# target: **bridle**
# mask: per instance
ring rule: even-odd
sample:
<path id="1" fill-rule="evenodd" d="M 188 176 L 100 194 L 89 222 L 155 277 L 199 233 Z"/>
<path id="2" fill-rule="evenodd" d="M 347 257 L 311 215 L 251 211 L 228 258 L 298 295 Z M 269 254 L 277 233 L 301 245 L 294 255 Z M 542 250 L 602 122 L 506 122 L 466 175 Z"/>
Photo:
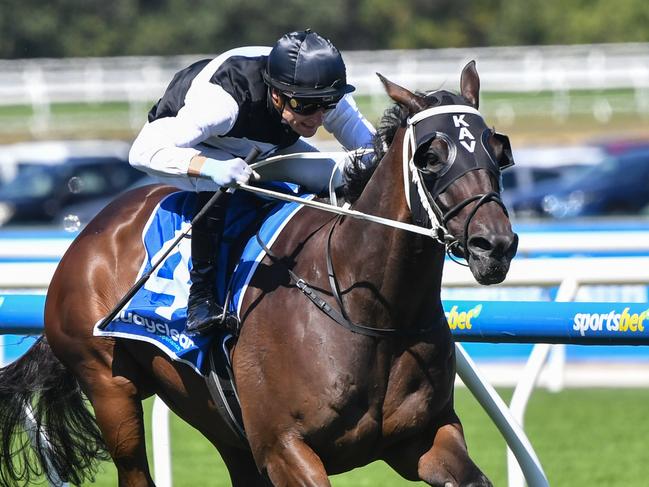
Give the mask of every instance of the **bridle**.
<path id="1" fill-rule="evenodd" d="M 440 208 L 431 192 L 423 180 L 421 169 L 416 166 L 414 159 L 416 151 L 426 137 L 416 133 L 417 124 L 438 115 L 453 113 L 466 113 L 477 114 L 483 120 L 478 111 L 470 107 L 462 105 L 451 105 L 426 109 L 408 118 L 403 147 L 403 167 L 405 191 L 408 206 L 414 214 L 421 209 L 427 217 L 434 239 L 450 251 L 456 246 L 463 247 L 464 254 L 468 259 L 468 229 L 470 222 L 480 207 L 490 201 L 496 202 L 507 212 L 499 194 L 494 191 L 471 196 L 444 212 Z M 429 333 L 435 329 L 436 323 L 428 324 L 421 328 L 410 329 L 392 328 L 379 328 L 352 322 L 345 309 L 335 274 L 331 253 L 331 243 L 334 230 L 343 216 L 338 214 L 331 222 L 327 240 L 326 253 L 327 271 L 331 292 L 339 309 L 334 308 L 322 297 L 320 293 L 290 269 L 264 243 L 257 233 L 257 240 L 271 260 L 275 263 L 282 263 L 296 287 L 314 304 L 339 325 L 355 333 L 376 338 L 419 336 Z M 451 234 L 447 228 L 448 221 L 473 202 L 475 203 L 468 216 L 464 226 L 464 234 L 461 240 Z M 470 169 L 456 172 L 436 195 Z M 428 140 L 438 136 L 450 138 L 445 134 L 434 130 Z M 491 159 L 494 168 L 486 168 L 499 174 L 498 164 Z M 446 320 L 443 314 L 441 319 Z"/>
<path id="2" fill-rule="evenodd" d="M 484 145 L 483 137 L 480 137 L 481 148 L 474 139 L 474 148 L 480 148 L 483 156 L 486 154 L 489 158 L 488 162 L 479 161 L 476 156 L 473 161 L 474 166 L 462 168 L 456 171 L 441 184 L 434 184 L 438 188 L 433 194 L 424 180 L 422 169 L 415 164 L 415 156 L 418 149 L 438 136 L 449 142 L 454 139 L 448 134 L 435 129 L 434 117 L 463 117 L 468 114 L 486 126 L 479 111 L 467 105 L 454 104 L 428 108 L 417 113 L 407 119 L 404 137 L 402 156 L 405 194 L 407 204 L 413 215 L 415 223 L 430 227 L 436 241 L 444 246 L 449 254 L 456 249 L 468 260 L 471 252 L 468 245 L 469 225 L 481 206 L 492 201 L 498 204 L 508 216 L 507 210 L 498 192 L 491 191 L 469 197 L 444 212 L 435 199 L 449 186 L 460 177 L 470 170 L 482 168 L 499 177 L 501 168 L 508 167 L 514 162 L 503 165 L 498 164 Z M 451 234 L 447 227 L 448 222 L 470 204 L 476 202 L 466 219 L 463 234 L 459 237 Z M 457 151 L 450 150 L 451 165 L 464 161 L 456 159 Z M 417 133 L 417 126 L 426 126 L 428 133 Z M 443 179 L 446 175 L 442 175 L 439 179 Z"/>

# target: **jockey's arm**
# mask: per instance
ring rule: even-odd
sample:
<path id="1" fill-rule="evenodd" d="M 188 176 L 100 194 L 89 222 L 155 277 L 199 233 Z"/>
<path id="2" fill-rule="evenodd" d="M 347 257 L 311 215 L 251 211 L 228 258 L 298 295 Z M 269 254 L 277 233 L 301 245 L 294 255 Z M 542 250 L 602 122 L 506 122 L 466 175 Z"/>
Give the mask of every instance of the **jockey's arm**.
<path id="1" fill-rule="evenodd" d="M 335 109 L 328 112 L 324 119 L 324 128 L 335 136 L 335 137 L 346 150 L 355 150 L 361 148 L 372 148 L 373 145 L 372 140 L 376 131 L 372 124 L 360 113 L 354 99 L 351 95 L 346 95 L 340 100 Z"/>
<path id="2" fill-rule="evenodd" d="M 294 182 L 315 193 L 322 193 L 328 190 L 331 178 L 334 187 L 338 187 L 342 182 L 345 165 L 353 159 L 342 151 L 338 156 L 333 158 L 305 159 L 286 159 L 263 167 L 255 168 L 263 180 L 276 180 Z M 353 98 L 347 94 L 337 105 L 335 109 L 326 113 L 324 120 L 324 128 L 333 134 L 341 145 L 348 151 L 364 148 L 372 148 L 375 130 L 371 123 L 365 119 L 358 109 Z M 294 144 L 277 152 L 276 155 L 285 154 L 317 151 L 317 149 L 302 138 Z M 372 154 L 362 159 L 368 161 L 372 160 Z"/>
<path id="3" fill-rule="evenodd" d="M 197 176 L 206 155 L 200 144 L 210 137 L 227 133 L 235 123 L 238 112 L 238 106 L 235 100 L 219 86 L 211 83 L 204 83 L 187 93 L 184 106 L 179 110 L 176 116 L 161 118 L 145 124 L 131 147 L 129 158 L 131 165 L 155 177 L 162 182 L 169 183 L 182 189 L 198 191 L 213 191 L 219 188 L 211 181 Z M 223 152 L 220 154 L 221 160 L 231 159 L 232 155 Z"/>

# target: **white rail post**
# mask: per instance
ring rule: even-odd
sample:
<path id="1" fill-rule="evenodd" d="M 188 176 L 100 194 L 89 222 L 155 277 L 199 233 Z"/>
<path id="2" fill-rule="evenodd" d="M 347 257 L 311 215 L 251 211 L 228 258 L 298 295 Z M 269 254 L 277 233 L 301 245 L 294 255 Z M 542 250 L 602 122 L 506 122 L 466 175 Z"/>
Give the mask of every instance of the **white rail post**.
<path id="1" fill-rule="evenodd" d="M 169 410 L 164 402 L 157 396 L 154 399 L 152 413 L 152 445 L 155 483 L 159 487 L 172 487 L 172 476 L 170 446 L 169 421 Z"/>
<path id="2" fill-rule="evenodd" d="M 549 483 L 538 458 L 524 431 L 511 414 L 509 409 L 495 390 L 482 376 L 473 362 L 460 344 L 456 342 L 456 355 L 457 373 L 482 406 L 498 428 L 516 457 L 523 471 L 529 487 L 549 487 Z"/>
<path id="3" fill-rule="evenodd" d="M 563 390 L 565 380 L 566 344 L 554 344 L 551 349 L 546 365 L 547 377 L 546 387 L 548 391 L 557 393 Z M 580 286 L 578 279 L 573 276 L 564 278 L 560 285 L 554 302 L 570 302 L 574 301 Z"/>
<path id="4" fill-rule="evenodd" d="M 544 365 L 552 351 L 551 361 L 548 365 L 548 389 L 556 393 L 563 389 L 563 379 L 565 360 L 565 345 L 535 344 L 523 370 L 521 377 L 514 390 L 509 408 L 513 417 L 522 428 L 524 428 L 524 419 L 527 405 Z M 507 452 L 508 482 L 510 487 L 523 487 L 525 483 L 522 471 L 512 450 L 508 447 Z M 568 302 L 573 300 L 577 292 L 579 285 L 577 279 L 570 277 L 563 280 L 557 292 L 555 302 Z"/>
<path id="5" fill-rule="evenodd" d="M 30 99 L 33 112 L 30 127 L 30 131 L 34 133 L 41 133 L 46 131 L 49 127 L 51 115 L 51 102 L 48 91 L 48 86 L 43 73 L 43 68 L 34 63 L 31 68 L 28 68 L 23 71 L 23 77 Z"/>
<path id="6" fill-rule="evenodd" d="M 510 404 L 509 408 L 513 417 L 522 428 L 524 427 L 524 416 L 529 399 L 545 362 L 552 347 L 550 344 L 535 344 L 523 370 L 522 375 L 515 388 Z M 509 487 L 523 487 L 525 483 L 522 471 L 511 449 L 508 447 L 507 451 L 508 483 Z"/>

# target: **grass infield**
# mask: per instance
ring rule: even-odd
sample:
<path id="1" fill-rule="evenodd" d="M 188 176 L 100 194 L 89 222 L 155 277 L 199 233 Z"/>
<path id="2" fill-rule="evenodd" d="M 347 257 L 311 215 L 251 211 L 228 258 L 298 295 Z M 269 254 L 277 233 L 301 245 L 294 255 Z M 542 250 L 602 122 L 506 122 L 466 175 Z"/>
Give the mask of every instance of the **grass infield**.
<path id="1" fill-rule="evenodd" d="M 527 434 L 541 461 L 552 487 L 617 486 L 632 487 L 646 486 L 649 465 L 646 460 L 649 425 L 647 418 L 649 391 L 638 389 L 570 389 L 557 394 L 541 390 L 535 391 L 530 402 L 525 421 Z M 223 487 L 230 485 L 229 478 L 217 451 L 198 433 L 172 414 L 171 422 L 171 436 L 174 485 L 179 487 L 201 485 Z M 456 408 L 463 422 L 470 454 L 497 487 L 507 487 L 505 442 L 487 416 L 467 389 L 459 387 L 456 391 Z M 409 485 L 426 485 L 422 482 L 409 483 L 398 476 L 382 462 L 375 462 L 369 466 L 331 477 L 333 487 L 395 487 Z M 117 485 L 115 470 L 111 463 L 105 463 L 94 485 L 110 487 Z M 509 401 L 512 390 L 499 390 L 505 401 Z M 146 414 L 149 419 L 152 401 L 146 401 Z"/>
<path id="2" fill-rule="evenodd" d="M 649 137 L 647 101 L 632 90 L 615 90 L 597 91 L 582 90 L 570 92 L 481 93 L 480 108 L 488 124 L 509 135 L 516 144 L 563 143 L 614 137 L 637 138 Z M 146 114 L 155 100 L 149 102 L 65 103 L 40 106 L 0 106 L 0 144 L 22 140 L 69 138 L 118 138 L 132 141 L 147 118 Z M 385 94 L 373 97 L 359 95 L 356 100 L 363 114 L 376 125 L 384 109 L 392 103 Z M 325 137 L 329 135 L 320 130 L 318 137 Z"/>

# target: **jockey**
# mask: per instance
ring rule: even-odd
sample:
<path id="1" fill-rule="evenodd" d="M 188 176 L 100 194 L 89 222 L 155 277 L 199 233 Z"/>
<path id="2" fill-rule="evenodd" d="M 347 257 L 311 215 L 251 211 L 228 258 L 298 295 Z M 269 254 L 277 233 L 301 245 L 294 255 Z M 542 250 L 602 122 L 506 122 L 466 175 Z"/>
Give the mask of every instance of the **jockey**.
<path id="1" fill-rule="evenodd" d="M 131 165 L 150 174 L 160 181 L 182 189 L 197 192 L 197 212 L 218 189 L 260 178 L 242 159 L 256 145 L 265 156 L 318 150 L 303 139 L 314 136 L 320 126 L 331 132 L 346 150 L 371 147 L 374 128 L 360 113 L 350 94 L 355 88 L 346 82 L 346 68 L 340 53 L 330 41 L 309 29 L 286 34 L 272 47 L 248 47 L 233 49 L 214 59 L 199 61 L 176 73 L 162 97 L 149 112 L 148 120 L 133 143 L 129 157 Z M 192 268 L 190 272 L 191 284 L 188 301 L 186 333 L 202 334 L 216 325 L 234 326 L 237 319 L 227 314 L 215 299 L 216 256 L 222 236 L 227 198 L 225 193 L 205 216 L 194 225 L 191 234 Z M 285 180 L 300 181 L 314 179 L 308 164 L 292 164 Z M 325 188 L 329 181 L 319 181 L 319 189 Z"/>

